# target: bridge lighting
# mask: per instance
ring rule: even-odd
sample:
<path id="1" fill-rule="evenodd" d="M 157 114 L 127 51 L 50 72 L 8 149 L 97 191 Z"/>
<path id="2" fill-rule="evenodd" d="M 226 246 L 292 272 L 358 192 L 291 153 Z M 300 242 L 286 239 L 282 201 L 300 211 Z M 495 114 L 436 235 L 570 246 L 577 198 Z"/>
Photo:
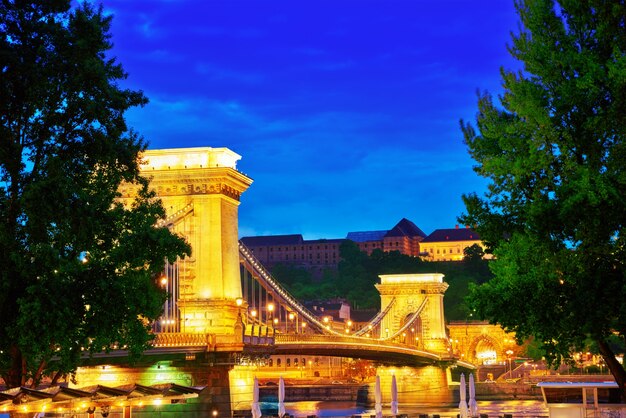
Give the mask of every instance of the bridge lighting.
<path id="1" fill-rule="evenodd" d="M 257 316 L 257 312 L 256 310 L 252 310 L 250 313 L 252 317 L 256 317 Z"/>
<path id="2" fill-rule="evenodd" d="M 212 416 L 215 417 L 218 415 L 218 411 L 217 410 L 213 410 L 212 412 Z"/>
<path id="3" fill-rule="evenodd" d="M 307 324 L 306 322 L 302 322 L 301 324 L 301 328 L 304 330 L 306 328 Z"/>
<path id="4" fill-rule="evenodd" d="M 323 318 L 323 321 L 324 323 L 328 323 L 330 319 L 328 318 L 330 317 L 326 316 Z"/>
<path id="5" fill-rule="evenodd" d="M 411 328 L 411 332 L 415 332 L 415 329 L 413 328 Z"/>
<path id="6" fill-rule="evenodd" d="M 165 287 L 166 286 L 168 282 L 168 278 L 165 276 L 163 276 L 160 280 L 160 282 L 161 286 Z"/>
<path id="7" fill-rule="evenodd" d="M 288 316 L 290 320 L 294 320 L 295 316 L 294 314 L 290 312 Z"/>
<path id="8" fill-rule="evenodd" d="M 350 320 L 348 320 L 347 325 L 349 327 L 353 326 L 352 325 L 352 321 Z"/>
<path id="9" fill-rule="evenodd" d="M 236 298 L 236 305 L 238 306 L 242 306 L 243 302 L 243 299 L 241 298 Z"/>
<path id="10" fill-rule="evenodd" d="M 278 318 L 274 318 L 274 322 L 273 320 L 274 324 L 278 324 L 279 321 Z"/>
<path id="11" fill-rule="evenodd" d="M 274 310 L 274 305 L 273 303 L 269 303 L 267 306 L 267 310 L 270 312 L 273 312 Z"/>

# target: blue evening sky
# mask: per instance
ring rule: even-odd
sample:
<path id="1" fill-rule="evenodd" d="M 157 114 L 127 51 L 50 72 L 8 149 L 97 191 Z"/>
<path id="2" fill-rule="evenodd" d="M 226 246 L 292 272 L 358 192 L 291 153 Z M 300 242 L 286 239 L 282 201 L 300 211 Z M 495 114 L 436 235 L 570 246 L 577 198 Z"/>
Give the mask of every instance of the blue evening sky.
<path id="1" fill-rule="evenodd" d="M 463 210 L 461 194 L 476 191 L 482 194 L 486 183 L 473 172 L 458 120 L 474 120 L 477 109 L 476 93 L 479 89 L 501 94 L 500 67 L 518 68 L 506 50 L 511 31 L 517 31 L 517 17 L 511 0 L 148 0 L 103 0 L 106 12 L 113 14 L 113 53 L 124 66 L 130 77 L 123 85 L 144 91 L 151 103 L 127 114 L 128 123 L 148 140 L 151 148 L 208 146 L 229 148 L 243 156 L 237 167 L 255 181 L 241 199 L 240 236 L 301 233 L 306 239 L 343 237 L 350 231 L 391 229 L 402 217 L 410 219 L 428 234 L 435 229 L 453 227 Z"/>

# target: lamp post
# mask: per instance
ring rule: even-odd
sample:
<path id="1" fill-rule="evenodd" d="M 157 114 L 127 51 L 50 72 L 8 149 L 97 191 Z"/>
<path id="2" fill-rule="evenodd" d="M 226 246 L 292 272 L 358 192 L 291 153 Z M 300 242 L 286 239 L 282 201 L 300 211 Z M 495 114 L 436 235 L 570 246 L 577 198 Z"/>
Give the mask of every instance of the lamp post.
<path id="1" fill-rule="evenodd" d="M 512 369 L 511 356 L 513 353 L 513 351 L 509 349 L 509 350 L 506 351 L 507 357 L 508 355 L 509 369 L 509 373 L 511 379 L 512 377 Z"/>

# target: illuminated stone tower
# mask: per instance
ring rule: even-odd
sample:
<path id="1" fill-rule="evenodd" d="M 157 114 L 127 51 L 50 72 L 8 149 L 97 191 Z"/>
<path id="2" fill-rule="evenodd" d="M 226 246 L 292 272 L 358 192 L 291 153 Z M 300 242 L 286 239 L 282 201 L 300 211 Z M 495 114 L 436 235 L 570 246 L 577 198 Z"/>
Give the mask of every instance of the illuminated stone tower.
<path id="1" fill-rule="evenodd" d="M 209 334 L 215 339 L 210 342 L 225 350 L 229 349 L 228 345 L 239 342 L 235 331 L 242 295 L 239 266 L 238 233 L 238 209 L 241 195 L 253 181 L 236 170 L 236 162 L 242 157 L 226 148 L 203 147 L 172 149 L 149 150 L 142 156 L 141 173 L 151 180 L 151 186 L 162 201 L 167 213 L 166 225 L 186 238 L 192 248 L 192 256 L 179 261 L 176 267 L 178 300 L 177 307 L 180 317 L 180 334 Z M 131 199 L 136 193 L 136 187 L 126 185 L 121 191 L 124 199 Z"/>
<path id="2" fill-rule="evenodd" d="M 443 281 L 443 274 L 393 274 L 391 275 L 380 275 L 381 283 L 375 285 L 381 296 L 381 311 L 385 311 L 389 305 L 393 303 L 387 316 L 386 322 L 381 329 L 381 338 L 385 338 L 388 332 L 391 336 L 404 325 L 406 320 L 421 308 L 416 334 L 419 340 L 419 346 L 429 351 L 439 353 L 443 355 L 449 354 L 445 328 L 443 297 L 449 285 Z"/>

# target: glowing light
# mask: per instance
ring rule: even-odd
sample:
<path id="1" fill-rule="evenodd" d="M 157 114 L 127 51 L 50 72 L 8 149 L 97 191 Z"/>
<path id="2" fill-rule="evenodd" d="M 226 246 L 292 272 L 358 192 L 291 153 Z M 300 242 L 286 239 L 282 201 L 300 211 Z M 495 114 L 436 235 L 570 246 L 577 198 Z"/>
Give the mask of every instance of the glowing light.
<path id="1" fill-rule="evenodd" d="M 274 305 L 273 303 L 269 303 L 267 306 L 267 310 L 270 312 L 273 312 L 274 310 Z"/>
<path id="2" fill-rule="evenodd" d="M 212 412 L 212 416 L 215 417 L 218 415 L 218 411 L 217 410 L 213 410 Z"/>
<path id="3" fill-rule="evenodd" d="M 289 317 L 290 320 L 294 320 L 295 316 L 293 313 L 289 313 L 288 317 Z"/>
<path id="4" fill-rule="evenodd" d="M 158 398 L 154 400 L 154 405 L 161 405 L 163 401 L 162 399 Z"/>
<path id="5" fill-rule="evenodd" d="M 257 312 L 256 310 L 252 310 L 250 314 L 251 314 L 252 317 L 256 317 L 257 316 Z"/>
<path id="6" fill-rule="evenodd" d="M 243 299 L 241 298 L 236 298 L 236 305 L 238 306 L 242 306 L 243 302 Z"/>
<path id="7" fill-rule="evenodd" d="M 279 321 L 278 318 L 274 318 L 274 321 L 273 319 L 274 324 L 278 324 Z"/>
<path id="8" fill-rule="evenodd" d="M 160 280 L 160 282 L 162 286 L 166 286 L 168 282 L 168 280 L 166 276 L 163 276 Z"/>

